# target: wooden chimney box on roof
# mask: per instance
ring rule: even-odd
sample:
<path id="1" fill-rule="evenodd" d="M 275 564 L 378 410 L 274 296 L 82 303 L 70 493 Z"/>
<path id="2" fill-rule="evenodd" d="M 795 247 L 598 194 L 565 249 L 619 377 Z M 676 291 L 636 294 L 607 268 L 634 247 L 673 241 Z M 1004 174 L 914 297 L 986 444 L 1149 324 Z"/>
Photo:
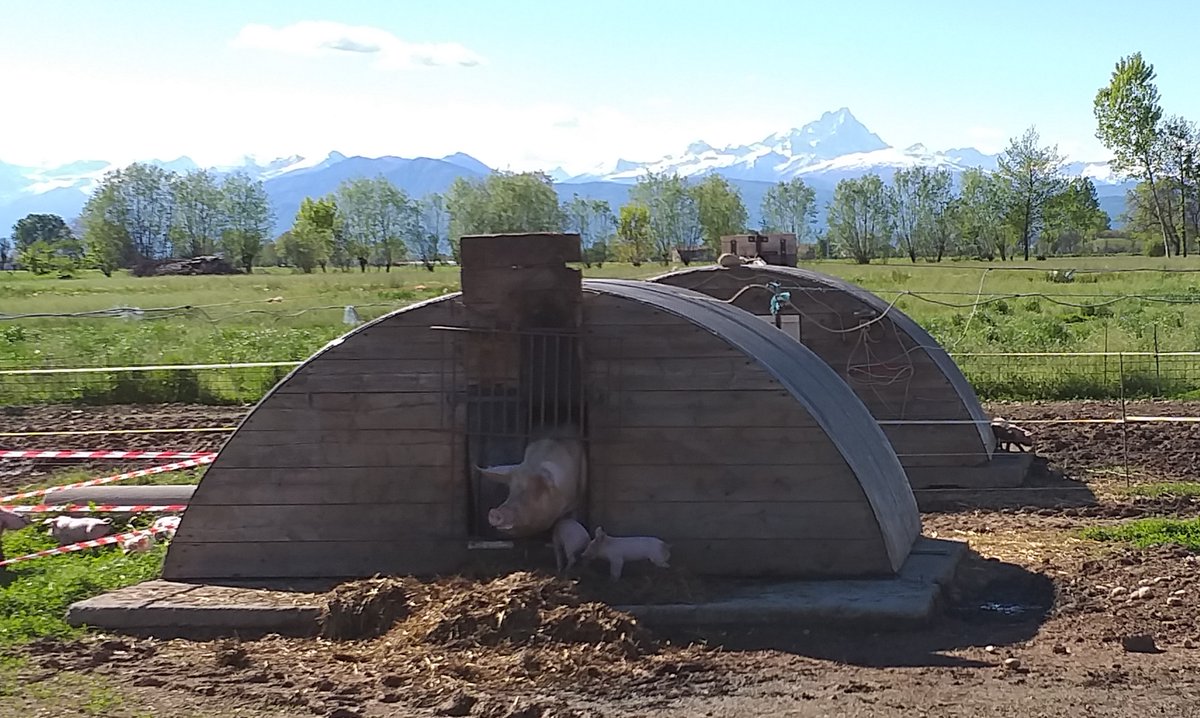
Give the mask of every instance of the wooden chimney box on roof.
<path id="1" fill-rule="evenodd" d="M 519 235 L 468 235 L 461 239 L 461 280 L 464 304 L 471 313 L 477 325 L 498 329 L 577 327 L 582 289 L 582 273 L 564 265 L 569 261 L 578 261 L 581 255 L 579 234 L 541 234 Z"/>
<path id="2" fill-rule="evenodd" d="M 530 233 L 503 235 L 488 234 L 463 236 L 460 241 L 460 263 L 464 269 L 528 267 L 552 267 L 582 261 L 580 236 L 576 234 L 548 233 Z"/>

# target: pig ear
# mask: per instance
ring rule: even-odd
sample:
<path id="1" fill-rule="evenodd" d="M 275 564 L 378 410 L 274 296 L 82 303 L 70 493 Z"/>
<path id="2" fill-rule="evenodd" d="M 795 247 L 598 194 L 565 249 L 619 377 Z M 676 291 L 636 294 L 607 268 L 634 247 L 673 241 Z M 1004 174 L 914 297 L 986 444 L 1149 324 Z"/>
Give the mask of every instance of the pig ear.
<path id="1" fill-rule="evenodd" d="M 509 478 L 520 466 L 520 464 L 512 464 L 510 465 L 499 465 L 488 467 L 477 467 L 478 471 L 485 477 L 506 484 Z"/>
<path id="2" fill-rule="evenodd" d="M 602 539 L 605 535 L 605 533 L 601 526 L 597 526 L 594 532 L 594 537 L 597 539 Z"/>

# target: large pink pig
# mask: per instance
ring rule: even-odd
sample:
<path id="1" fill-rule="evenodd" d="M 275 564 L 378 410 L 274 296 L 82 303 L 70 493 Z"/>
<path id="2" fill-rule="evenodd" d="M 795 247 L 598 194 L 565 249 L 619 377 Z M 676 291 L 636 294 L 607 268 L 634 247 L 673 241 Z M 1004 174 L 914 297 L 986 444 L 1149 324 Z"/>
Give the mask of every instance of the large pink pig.
<path id="1" fill-rule="evenodd" d="M 584 492 L 586 470 L 582 443 L 575 439 L 546 438 L 536 440 L 527 445 L 522 463 L 513 465 L 501 465 L 478 469 L 484 477 L 506 484 L 509 490 L 507 499 L 499 506 L 490 510 L 488 516 L 489 524 L 498 530 L 514 537 L 528 537 L 550 529 L 562 517 L 577 509 Z"/>

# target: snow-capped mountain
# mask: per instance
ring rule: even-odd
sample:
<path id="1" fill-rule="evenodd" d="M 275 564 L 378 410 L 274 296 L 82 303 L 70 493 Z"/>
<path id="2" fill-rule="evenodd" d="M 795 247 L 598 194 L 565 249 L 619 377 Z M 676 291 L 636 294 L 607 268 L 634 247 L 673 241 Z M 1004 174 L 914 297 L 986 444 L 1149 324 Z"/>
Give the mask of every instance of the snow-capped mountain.
<path id="1" fill-rule="evenodd" d="M 956 174 L 972 167 L 995 171 L 998 158 L 970 147 L 935 151 L 920 143 L 901 149 L 891 146 L 860 122 L 848 108 L 841 108 L 800 127 L 775 132 L 756 142 L 719 148 L 700 140 L 688 143 L 680 153 L 645 162 L 617 159 L 574 175 L 558 167 L 549 172 L 564 198 L 575 194 L 609 201 L 615 210 L 627 200 L 629 186 L 648 171 L 695 177 L 717 172 L 739 187 L 753 222 L 765 190 L 773 183 L 800 176 L 823 196 L 829 195 L 838 180 L 874 172 L 887 180 L 898 169 L 920 166 L 944 168 Z M 220 175 L 238 170 L 263 181 L 275 209 L 278 232 L 288 227 L 302 198 L 332 192 L 343 179 L 383 175 L 414 197 L 445 191 L 455 179 L 482 177 L 494 170 L 475 158 L 460 152 L 440 158 L 360 157 L 331 152 L 327 154 L 264 159 L 249 155 L 232 164 L 209 168 Z M 103 160 L 81 160 L 55 167 L 27 167 L 0 163 L 0 233 L 29 212 L 50 212 L 73 220 L 102 175 L 120 166 Z M 1073 162 L 1064 167 L 1068 175 L 1090 177 L 1111 207 L 1122 203 L 1127 182 L 1114 174 L 1106 162 Z M 196 162 L 184 156 L 169 160 L 153 160 L 149 162 L 179 173 L 198 168 Z"/>
<path id="2" fill-rule="evenodd" d="M 935 152 L 922 143 L 900 149 L 889 145 L 855 118 L 848 108 L 826 113 L 817 120 L 802 127 L 774 133 L 757 142 L 717 149 L 702 141 L 692 142 L 682 153 L 647 162 L 620 161 L 573 177 L 559 169 L 555 171 L 556 182 L 634 182 L 647 172 L 700 176 L 716 172 L 730 179 L 764 181 L 779 181 L 799 177 L 816 181 L 832 181 L 874 172 L 888 179 L 896 170 L 918 166 L 941 168 L 957 173 L 973 167 L 994 171 L 997 166 L 997 155 L 990 155 L 973 148 L 958 148 Z M 1107 163 L 1077 163 L 1067 166 L 1068 174 L 1089 176 L 1098 184 L 1116 184 L 1121 181 L 1108 168 Z"/>

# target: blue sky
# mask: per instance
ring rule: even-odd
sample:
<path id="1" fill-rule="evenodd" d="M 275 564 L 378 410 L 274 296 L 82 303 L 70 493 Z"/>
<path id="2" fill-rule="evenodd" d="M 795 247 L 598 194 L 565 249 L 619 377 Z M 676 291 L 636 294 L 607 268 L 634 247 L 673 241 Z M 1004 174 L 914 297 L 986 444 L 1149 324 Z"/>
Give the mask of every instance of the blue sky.
<path id="1" fill-rule="evenodd" d="M 1120 56 L 1140 49 L 1157 68 L 1165 109 L 1200 121 L 1200 92 L 1189 75 L 1200 67 L 1200 48 L 1194 41 L 1200 5 L 1179 0 L 957 2 L 825 2 L 665 0 L 367 2 L 210 0 L 203 2 L 112 0 L 102 3 L 0 0 L 0 95 L 8 100 L 0 119 L 0 162 L 41 163 L 87 158 L 121 161 L 188 155 L 203 163 L 226 162 L 247 153 L 266 158 L 293 153 L 434 156 L 462 150 L 498 167 L 583 170 L 619 156 L 641 161 L 679 152 L 697 138 L 718 146 L 748 143 L 844 106 L 887 142 L 900 148 L 919 141 L 935 149 L 969 146 L 995 152 L 1030 124 L 1076 160 L 1108 157 L 1093 136 L 1092 98 Z M 1134 8 L 1153 22 L 1133 22 Z M 319 49 L 324 42 L 355 50 Z"/>

